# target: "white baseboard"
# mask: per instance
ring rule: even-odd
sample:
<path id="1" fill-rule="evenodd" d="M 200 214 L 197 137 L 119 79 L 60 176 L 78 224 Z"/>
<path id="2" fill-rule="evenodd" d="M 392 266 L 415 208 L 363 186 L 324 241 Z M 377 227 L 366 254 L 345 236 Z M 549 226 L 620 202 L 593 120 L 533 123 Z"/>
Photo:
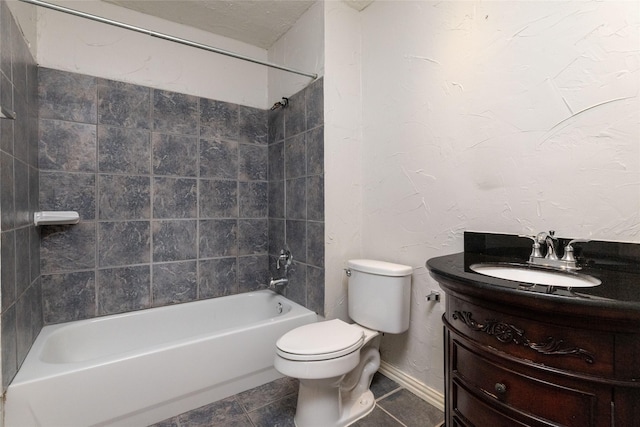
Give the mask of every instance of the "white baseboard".
<path id="1" fill-rule="evenodd" d="M 379 371 L 386 376 L 399 384 L 430 404 L 442 411 L 444 411 L 444 395 L 420 382 L 414 378 L 406 374 L 395 367 L 381 360 Z"/>

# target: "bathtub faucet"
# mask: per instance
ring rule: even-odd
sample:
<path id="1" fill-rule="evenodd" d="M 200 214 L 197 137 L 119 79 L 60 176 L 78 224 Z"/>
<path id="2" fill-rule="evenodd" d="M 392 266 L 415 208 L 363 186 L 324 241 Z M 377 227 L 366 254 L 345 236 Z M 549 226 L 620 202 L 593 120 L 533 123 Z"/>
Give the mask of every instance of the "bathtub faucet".
<path id="1" fill-rule="evenodd" d="M 288 250 L 281 249 L 280 253 L 277 259 L 276 260 L 276 269 L 279 270 L 281 269 L 281 265 L 283 265 L 285 270 L 285 277 L 293 258 L 291 252 Z"/>
<path id="2" fill-rule="evenodd" d="M 285 287 L 288 283 L 287 273 L 289 268 L 292 263 L 293 256 L 289 250 L 282 249 L 279 255 L 276 260 L 276 268 L 278 271 L 284 266 L 284 272 L 281 278 L 277 279 L 271 278 L 269 285 L 269 289 L 274 289 L 277 291 L 279 291 Z"/>
<path id="3" fill-rule="evenodd" d="M 279 279 L 274 279 L 272 278 L 269 283 L 269 289 L 275 289 L 276 291 L 280 289 L 285 287 L 288 283 L 288 278 L 284 277 Z"/>

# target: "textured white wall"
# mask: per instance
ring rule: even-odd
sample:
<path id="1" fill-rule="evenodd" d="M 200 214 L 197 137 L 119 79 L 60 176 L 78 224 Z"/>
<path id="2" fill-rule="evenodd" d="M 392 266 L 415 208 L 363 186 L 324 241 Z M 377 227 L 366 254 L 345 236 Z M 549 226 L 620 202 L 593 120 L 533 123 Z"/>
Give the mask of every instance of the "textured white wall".
<path id="1" fill-rule="evenodd" d="M 362 257 L 362 156 L 361 59 L 361 39 L 360 14 L 342 2 L 325 2 L 325 68 L 324 89 L 325 115 L 324 154 L 325 170 L 325 313 L 328 318 L 341 318 L 347 321 L 346 280 L 344 270 L 347 260 Z"/>
<path id="2" fill-rule="evenodd" d="M 324 11 L 323 2 L 317 2 L 308 9 L 298 20 L 289 31 L 282 36 L 268 51 L 268 61 L 274 63 L 298 70 L 310 73 L 315 73 L 322 77 L 324 73 Z M 268 69 L 268 99 L 271 105 L 281 100 L 282 97 L 289 97 L 301 90 L 311 83 L 311 78 L 275 69 Z"/>
<path id="3" fill-rule="evenodd" d="M 16 0 L 7 0 L 6 2 L 20 29 L 26 41 L 33 57 L 37 59 L 37 14 L 35 6 Z"/>
<path id="4" fill-rule="evenodd" d="M 158 39 L 153 37 L 43 8 L 38 8 L 38 48 L 37 61 L 40 66 L 80 73 L 240 104 L 260 108 L 267 108 L 267 67 Z M 267 60 L 267 51 L 247 44 L 94 0 L 52 2 L 71 8 L 219 48 L 262 60 Z"/>
<path id="5" fill-rule="evenodd" d="M 424 296 L 437 286 L 424 267 L 426 259 L 463 250 L 463 230 L 524 233 L 553 229 L 561 236 L 640 242 L 640 34 L 640 1 L 591 1 L 569 2 L 473 1 L 376 1 L 362 13 L 363 208 L 362 255 L 415 266 L 410 331 L 402 335 L 383 339 L 383 359 L 432 388 L 443 390 L 441 316 L 444 304 L 426 303 Z"/>
<path id="6" fill-rule="evenodd" d="M 106 25 L 42 8 L 37 7 L 15 0 L 8 0 L 9 7 L 17 18 L 34 55 L 41 66 L 96 76 L 261 108 L 268 108 L 284 96 L 288 97 L 310 84 L 310 78 L 245 62 Z M 267 51 L 257 47 L 95 0 L 50 0 L 51 3 L 204 44 L 322 76 L 324 72 L 324 46 L 323 3 L 319 2 L 313 5 L 288 32 Z M 36 49 L 38 39 L 42 47 L 38 53 Z"/>

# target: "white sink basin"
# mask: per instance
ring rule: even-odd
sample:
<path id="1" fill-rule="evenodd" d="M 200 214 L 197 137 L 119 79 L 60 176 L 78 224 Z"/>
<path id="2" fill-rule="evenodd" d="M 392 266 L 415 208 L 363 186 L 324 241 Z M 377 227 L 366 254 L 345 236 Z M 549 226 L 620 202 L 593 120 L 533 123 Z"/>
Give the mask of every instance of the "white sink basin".
<path id="1" fill-rule="evenodd" d="M 532 268 L 528 266 L 523 266 L 507 264 L 481 263 L 479 264 L 474 264 L 469 267 L 474 272 L 488 276 L 525 283 L 552 286 L 576 288 L 592 287 L 600 285 L 601 281 L 594 277 L 588 275 L 572 272 L 549 270 Z"/>

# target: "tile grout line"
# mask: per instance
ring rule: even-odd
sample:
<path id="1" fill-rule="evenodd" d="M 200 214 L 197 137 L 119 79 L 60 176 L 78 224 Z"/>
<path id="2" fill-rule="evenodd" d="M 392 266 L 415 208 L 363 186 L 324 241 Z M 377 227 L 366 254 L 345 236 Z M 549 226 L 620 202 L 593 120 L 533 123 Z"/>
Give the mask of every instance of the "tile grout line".
<path id="1" fill-rule="evenodd" d="M 249 412 L 246 408 L 244 404 L 238 399 L 234 395 L 234 400 L 242 409 L 244 415 L 249 422 L 251 426 L 252 427 L 256 427 L 255 423 L 254 423 L 249 414 Z M 215 427 L 215 424 L 214 426 L 211 427 Z"/>
<path id="2" fill-rule="evenodd" d="M 404 427 L 408 427 L 397 418 L 389 412 L 376 403 L 376 407 L 377 407 L 397 422 L 398 422 L 400 426 Z"/>
<path id="3" fill-rule="evenodd" d="M 400 385 L 399 387 L 387 393 L 376 399 L 375 398 L 376 403 L 382 400 L 399 391 L 403 389 Z"/>
<path id="4" fill-rule="evenodd" d="M 407 425 L 401 421 L 388 411 L 381 406 L 376 403 L 376 406 L 383 412 L 388 415 L 395 420 L 403 427 L 407 427 Z M 444 427 L 444 421 L 434 425 L 433 427 Z M 388 395 L 392 393 L 388 393 L 387 395 Z M 403 387 L 399 388 L 402 389 L 402 388 Z"/>
<path id="5" fill-rule="evenodd" d="M 250 413 L 253 413 L 261 409 L 268 407 L 284 400 L 296 394 L 296 392 L 292 392 L 279 398 L 252 409 L 250 412 L 243 403 L 236 399 L 235 398 L 236 402 L 242 407 L 243 411 L 251 423 L 252 427 L 257 427 L 250 415 Z"/>

